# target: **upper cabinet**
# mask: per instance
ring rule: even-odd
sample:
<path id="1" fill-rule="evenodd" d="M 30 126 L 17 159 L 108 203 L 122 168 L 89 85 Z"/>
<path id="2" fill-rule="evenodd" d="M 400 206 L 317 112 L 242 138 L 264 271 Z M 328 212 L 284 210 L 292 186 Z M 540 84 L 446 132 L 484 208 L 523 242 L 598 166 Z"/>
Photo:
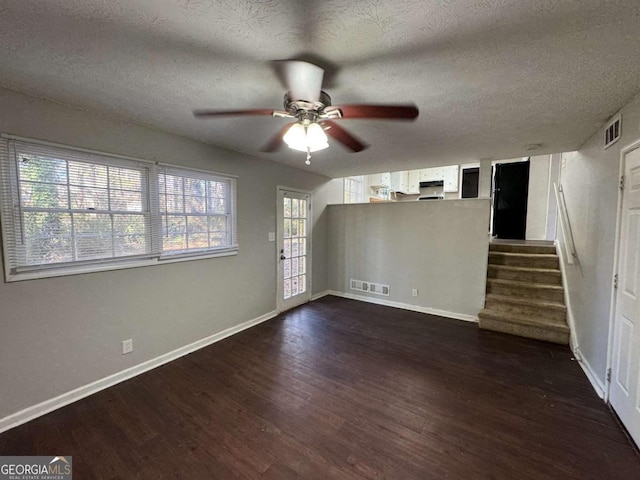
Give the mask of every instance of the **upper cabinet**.
<path id="1" fill-rule="evenodd" d="M 420 194 L 420 178 L 421 170 L 412 170 L 408 172 L 408 189 L 407 194 Z"/>
<path id="2" fill-rule="evenodd" d="M 400 171 L 396 172 L 392 172 L 390 176 L 390 181 L 391 185 L 390 187 L 392 191 L 403 193 L 407 193 L 409 188 L 408 173 L 407 171 Z"/>
<path id="3" fill-rule="evenodd" d="M 387 187 L 390 191 L 410 195 L 420 195 L 420 183 L 424 182 L 443 181 L 443 192 L 457 192 L 459 187 L 459 165 L 452 165 L 445 167 L 437 167 L 407 171 L 388 172 L 368 175 L 368 186 L 374 191 Z"/>
<path id="4" fill-rule="evenodd" d="M 370 188 L 389 188 L 391 183 L 391 175 L 388 171 L 384 173 L 372 174 L 368 176 L 368 184 Z"/>
<path id="5" fill-rule="evenodd" d="M 445 167 L 435 167 L 433 168 L 420 169 L 420 182 L 424 182 L 437 181 L 444 180 Z"/>
<path id="6" fill-rule="evenodd" d="M 443 168 L 444 172 L 444 192 L 457 192 L 459 187 L 458 188 L 459 178 L 459 169 L 458 165 L 452 165 Z"/>

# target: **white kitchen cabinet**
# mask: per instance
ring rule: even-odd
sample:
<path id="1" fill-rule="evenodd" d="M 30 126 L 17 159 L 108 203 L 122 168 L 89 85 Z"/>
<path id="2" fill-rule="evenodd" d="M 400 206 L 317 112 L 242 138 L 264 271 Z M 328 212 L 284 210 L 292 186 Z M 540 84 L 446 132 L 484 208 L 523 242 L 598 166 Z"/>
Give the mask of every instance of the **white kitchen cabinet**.
<path id="1" fill-rule="evenodd" d="M 368 183 L 369 187 L 373 189 L 384 188 L 390 188 L 390 172 L 383 172 L 385 173 L 372 174 L 368 176 Z"/>
<path id="2" fill-rule="evenodd" d="M 420 182 L 437 181 L 443 181 L 444 177 L 445 167 L 434 167 L 432 168 L 428 168 L 420 170 Z"/>
<path id="3" fill-rule="evenodd" d="M 452 165 L 450 166 L 444 167 L 444 192 L 457 192 L 458 188 L 459 178 L 458 165 Z"/>
<path id="4" fill-rule="evenodd" d="M 391 190 L 396 192 L 403 193 L 407 193 L 409 185 L 408 184 L 408 171 L 398 171 L 390 173 L 390 186 Z"/>
<path id="5" fill-rule="evenodd" d="M 408 172 L 408 189 L 407 194 L 420 194 L 420 185 L 419 187 L 421 170 L 412 170 Z"/>

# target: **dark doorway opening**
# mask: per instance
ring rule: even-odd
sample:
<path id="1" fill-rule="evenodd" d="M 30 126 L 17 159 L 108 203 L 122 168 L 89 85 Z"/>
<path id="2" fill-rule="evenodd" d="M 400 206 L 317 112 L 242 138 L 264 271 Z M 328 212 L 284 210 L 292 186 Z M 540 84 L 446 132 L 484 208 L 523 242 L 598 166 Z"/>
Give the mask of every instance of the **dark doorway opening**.
<path id="1" fill-rule="evenodd" d="M 462 191 L 461 198 L 478 198 L 479 172 L 479 168 L 468 168 L 462 170 Z"/>
<path id="2" fill-rule="evenodd" d="M 525 239 L 530 161 L 522 162 L 499 164 L 495 165 L 494 176 L 494 202 L 493 235 L 498 238 L 505 239 Z"/>

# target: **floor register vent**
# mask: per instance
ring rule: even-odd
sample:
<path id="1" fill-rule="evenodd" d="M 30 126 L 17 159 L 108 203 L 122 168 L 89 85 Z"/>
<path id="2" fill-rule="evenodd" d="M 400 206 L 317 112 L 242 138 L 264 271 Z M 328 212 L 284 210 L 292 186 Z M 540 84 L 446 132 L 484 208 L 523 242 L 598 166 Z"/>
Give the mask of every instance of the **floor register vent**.
<path id="1" fill-rule="evenodd" d="M 389 296 L 389 285 L 386 285 L 359 280 L 351 279 L 350 282 L 350 289 L 353 290 L 362 291 L 385 296 Z"/>

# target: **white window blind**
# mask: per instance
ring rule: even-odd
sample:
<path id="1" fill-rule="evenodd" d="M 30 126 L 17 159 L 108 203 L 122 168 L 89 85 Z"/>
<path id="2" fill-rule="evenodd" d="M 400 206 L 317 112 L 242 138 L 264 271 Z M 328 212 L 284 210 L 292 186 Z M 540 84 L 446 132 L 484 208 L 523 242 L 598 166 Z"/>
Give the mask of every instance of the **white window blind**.
<path id="1" fill-rule="evenodd" d="M 196 171 L 70 148 L 3 138 L 0 142 L 0 174 L 2 178 L 0 202 L 6 277 L 8 281 L 126 267 L 151 264 L 170 259 L 237 252 L 235 208 L 235 178 L 222 175 Z"/>
<path id="2" fill-rule="evenodd" d="M 215 251 L 225 251 L 237 249 L 235 221 L 235 179 L 199 171 L 182 169 L 175 167 L 161 166 L 158 177 L 159 206 L 161 222 L 160 230 L 161 234 L 162 254 L 166 256 Z"/>

